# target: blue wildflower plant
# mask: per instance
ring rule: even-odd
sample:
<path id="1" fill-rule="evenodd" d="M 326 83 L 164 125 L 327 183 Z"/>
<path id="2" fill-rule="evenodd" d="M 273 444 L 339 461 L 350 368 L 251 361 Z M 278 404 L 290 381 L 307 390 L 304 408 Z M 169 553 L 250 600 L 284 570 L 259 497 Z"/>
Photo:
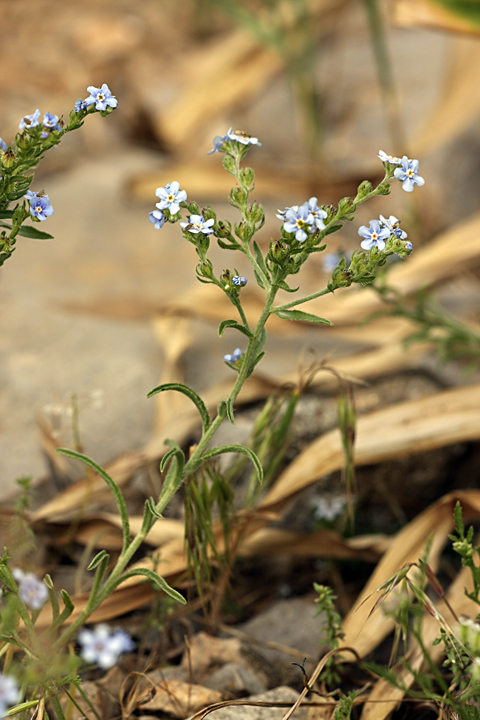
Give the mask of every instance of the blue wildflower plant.
<path id="1" fill-rule="evenodd" d="M 103 83 L 102 88 L 88 87 L 89 96 L 84 100 L 78 100 L 71 111 L 67 122 L 61 117 L 48 111 L 41 117 L 41 109 L 36 109 L 34 113 L 25 115 L 19 122 L 19 130 L 10 146 L 4 140 L 0 140 L 0 267 L 13 253 L 19 236 L 40 240 L 52 239 L 50 234 L 39 230 L 33 225 L 23 224 L 28 220 L 35 222 L 45 222 L 53 213 L 53 207 L 50 202 L 48 194 L 41 192 L 33 192 L 29 189 L 34 178 L 34 170 L 46 152 L 60 143 L 65 134 L 81 127 L 87 115 L 98 113 L 103 116 L 111 114 L 117 105 L 117 101 L 110 91 L 107 85 Z"/>

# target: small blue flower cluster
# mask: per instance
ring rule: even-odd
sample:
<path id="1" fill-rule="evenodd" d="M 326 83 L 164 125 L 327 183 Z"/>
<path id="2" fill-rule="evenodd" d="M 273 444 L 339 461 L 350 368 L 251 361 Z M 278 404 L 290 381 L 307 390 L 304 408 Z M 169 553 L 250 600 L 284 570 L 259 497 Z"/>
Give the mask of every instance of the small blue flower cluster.
<path id="1" fill-rule="evenodd" d="M 379 220 L 374 219 L 369 222 L 369 227 L 361 226 L 358 230 L 358 234 L 365 239 L 361 243 L 362 250 L 370 250 L 376 247 L 381 251 L 385 250 L 386 242 L 392 235 L 401 240 L 407 239 L 407 233 L 399 227 L 399 221 L 396 217 L 392 215 L 387 219 L 381 214 Z M 407 248 L 412 249 L 411 243 L 407 243 Z"/>
<path id="2" fill-rule="evenodd" d="M 278 211 L 277 218 L 284 220 L 283 228 L 286 232 L 290 233 L 294 232 L 296 241 L 302 242 L 306 240 L 309 234 L 315 233 L 316 231 L 325 229 L 325 225 L 323 221 L 327 216 L 327 212 L 317 206 L 317 197 L 312 197 L 301 206 L 292 206 L 287 208 L 283 211 Z"/>
<path id="3" fill-rule="evenodd" d="M 227 353 L 224 357 L 225 362 L 232 364 L 235 364 L 241 357 L 243 353 L 241 349 L 237 348 L 233 353 L 232 355 L 228 354 Z"/>
<path id="4" fill-rule="evenodd" d="M 238 287 L 241 287 L 246 285 L 247 284 L 247 280 L 245 277 L 236 275 L 232 277 L 232 284 Z"/>
<path id="5" fill-rule="evenodd" d="M 32 216 L 42 222 L 46 220 L 48 216 L 52 215 L 54 211 L 54 207 L 50 204 L 49 195 L 42 193 L 38 193 L 28 190 L 24 197 L 30 202 L 30 212 Z"/>
<path id="6" fill-rule="evenodd" d="M 43 130 L 41 134 L 41 139 L 46 139 L 50 132 L 60 132 L 63 128 L 63 121 L 58 118 L 59 117 L 48 112 L 44 114 L 42 122 Z M 20 130 L 30 130 L 40 125 L 39 119 L 41 113 L 39 108 L 33 114 L 24 116 L 20 122 L 19 127 Z"/>
<path id="7" fill-rule="evenodd" d="M 116 108 L 118 104 L 116 97 L 112 94 L 107 84 L 103 83 L 101 88 L 97 88 L 93 86 L 87 87 L 87 91 L 91 94 L 84 100 L 78 99 L 75 104 L 74 109 L 77 113 L 88 108 L 95 103 L 95 109 L 99 111 L 105 111 L 107 107 Z"/>
<path id="8" fill-rule="evenodd" d="M 409 159 L 406 155 L 401 158 L 388 155 L 383 151 L 379 150 L 378 156 L 383 162 L 389 165 L 396 165 L 401 166 L 394 169 L 394 177 L 402 182 L 402 189 L 408 192 L 412 192 L 415 184 L 419 186 L 423 186 L 425 182 L 423 177 L 418 175 L 419 161 L 415 159 Z"/>

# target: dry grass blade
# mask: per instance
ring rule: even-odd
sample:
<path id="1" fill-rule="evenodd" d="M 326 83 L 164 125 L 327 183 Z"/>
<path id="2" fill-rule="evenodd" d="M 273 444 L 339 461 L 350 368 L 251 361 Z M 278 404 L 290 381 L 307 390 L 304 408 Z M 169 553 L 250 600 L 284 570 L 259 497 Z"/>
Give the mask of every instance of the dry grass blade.
<path id="1" fill-rule="evenodd" d="M 394 688 L 385 679 L 379 679 L 368 698 L 370 702 L 365 705 L 362 714 L 362 720 L 385 720 L 405 694 L 400 689 Z M 463 567 L 446 593 L 447 600 L 454 608 L 457 613 L 472 617 L 476 615 L 478 608 L 465 594 L 465 589 L 472 590 L 469 570 Z M 466 516 L 473 513 L 477 520 L 480 513 L 480 493 L 476 491 L 465 491 L 454 496 L 447 496 L 438 502 L 445 504 L 441 511 L 442 515 L 444 510 L 453 512 L 453 505 L 457 498 L 461 501 Z M 439 623 L 430 613 L 425 613 L 422 634 L 424 644 L 428 648 L 433 661 L 439 663 L 442 653 L 442 645 L 432 645 L 433 641 L 439 636 Z M 415 670 L 419 671 L 423 668 L 424 659 L 418 646 L 412 646 L 406 658 Z M 404 668 L 398 668 L 398 672 L 402 682 L 408 687 L 412 685 L 413 679 L 410 673 Z"/>
<path id="2" fill-rule="evenodd" d="M 480 77 L 478 71 L 480 60 L 480 48 L 478 38 L 458 38 L 452 43 L 450 60 L 441 94 L 422 126 L 418 134 L 412 141 L 416 155 L 420 156 L 428 152 L 435 150 L 454 139 L 477 119 L 480 113 Z"/>
<path id="3" fill-rule="evenodd" d="M 358 418 L 355 451 L 355 464 L 360 465 L 376 463 L 410 453 L 416 453 L 465 440 L 471 440 L 480 438 L 480 385 L 446 391 L 416 400 L 391 406 Z M 343 451 L 339 430 L 333 430 L 320 438 L 305 449 L 288 467 L 279 478 L 275 485 L 261 502 L 258 508 L 272 509 L 282 506 L 285 501 L 320 477 L 342 467 Z"/>
<path id="4" fill-rule="evenodd" d="M 422 27 L 448 30 L 456 32 L 471 33 L 478 35 L 480 28 L 455 11 L 454 4 L 451 4 L 451 9 L 431 0 L 394 0 L 394 21 L 396 24 L 408 27 Z"/>

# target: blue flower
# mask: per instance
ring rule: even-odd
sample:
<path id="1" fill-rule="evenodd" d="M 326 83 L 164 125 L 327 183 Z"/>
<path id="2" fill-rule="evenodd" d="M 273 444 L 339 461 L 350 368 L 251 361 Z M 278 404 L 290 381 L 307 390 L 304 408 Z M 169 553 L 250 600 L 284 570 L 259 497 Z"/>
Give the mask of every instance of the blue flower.
<path id="1" fill-rule="evenodd" d="M 292 207 L 286 210 L 285 215 L 286 221 L 283 226 L 287 233 L 295 232 L 295 236 L 296 240 L 302 242 L 306 239 L 314 224 L 314 218 L 309 209 L 308 203 L 305 203 L 299 208 Z"/>
<path id="2" fill-rule="evenodd" d="M 382 251 L 385 249 L 385 242 L 390 236 L 390 231 L 386 228 L 381 229 L 379 220 L 371 220 L 369 224 L 369 228 L 362 226 L 358 229 L 358 234 L 365 238 L 361 243 L 361 247 L 366 250 L 369 250 L 375 247 Z"/>
<path id="3" fill-rule="evenodd" d="M 402 161 L 401 160 L 400 158 L 389 155 L 384 152 L 385 151 L 380 150 L 378 154 L 378 157 L 383 161 L 381 162 L 387 163 L 393 165 L 400 165 Z"/>
<path id="4" fill-rule="evenodd" d="M 86 101 L 80 98 L 75 102 L 74 109 L 76 113 L 77 113 L 83 110 L 86 110 L 88 106 Z"/>
<path id="5" fill-rule="evenodd" d="M 180 225 L 184 230 L 194 234 L 202 233 L 206 235 L 213 233 L 212 227 L 215 222 L 213 218 L 205 221 L 202 215 L 190 215 L 188 222 L 180 222 Z"/>
<path id="6" fill-rule="evenodd" d="M 25 196 L 28 200 L 30 204 L 30 214 L 43 222 L 48 218 L 46 217 L 53 214 L 54 210 L 49 200 L 49 196 L 45 194 L 42 195 L 28 191 Z"/>
<path id="7" fill-rule="evenodd" d="M 0 717 L 2 718 L 6 716 L 9 707 L 18 703 L 21 697 L 17 682 L 13 676 L 1 674 L 0 677 Z"/>
<path id="8" fill-rule="evenodd" d="M 313 217 L 314 222 L 314 226 L 319 230 L 325 229 L 325 225 L 323 221 L 329 214 L 324 210 L 319 208 L 317 202 L 317 197 L 311 197 L 307 204 L 309 210 Z"/>
<path id="9" fill-rule="evenodd" d="M 180 202 L 186 201 L 187 197 L 186 191 L 180 189 L 180 185 L 176 180 L 171 183 L 167 183 L 166 187 L 157 188 L 155 192 L 156 196 L 160 198 L 160 202 L 156 204 L 156 207 L 161 210 L 168 209 L 173 216 L 178 213 L 180 209 Z"/>
<path id="10" fill-rule="evenodd" d="M 4 139 L 0 138 L 0 149 L 4 151 L 8 149 L 7 145 L 6 144 L 3 140 Z"/>
<path id="11" fill-rule="evenodd" d="M 407 233 L 399 227 L 400 221 L 396 217 L 392 215 L 387 219 L 382 215 L 380 215 L 380 224 L 389 230 L 391 234 L 395 235 L 399 239 L 403 240 L 407 237 Z"/>
<path id="12" fill-rule="evenodd" d="M 90 94 L 90 96 L 85 99 L 84 103 L 88 106 L 95 104 L 96 110 L 101 111 L 105 111 L 108 106 L 113 108 L 117 108 L 118 102 L 115 96 L 114 97 L 105 82 L 100 89 L 90 85 L 87 89 Z"/>
<path id="13" fill-rule="evenodd" d="M 82 629 L 78 634 L 78 640 L 82 648 L 80 654 L 83 660 L 90 663 L 97 663 L 101 669 L 108 669 L 114 666 L 122 653 L 129 652 L 134 649 L 134 644 L 127 632 L 120 630 L 112 631 L 108 625 L 104 624 L 98 624 L 94 630 Z"/>
<path id="14" fill-rule="evenodd" d="M 59 122 L 59 119 L 57 115 L 52 115 L 48 112 L 44 115 L 42 123 L 44 127 L 50 130 L 55 131 L 60 131 L 62 128 Z"/>
<path id="15" fill-rule="evenodd" d="M 295 205 L 294 206 L 288 207 L 283 211 L 279 210 L 278 211 L 276 215 L 276 217 L 286 223 L 287 219 L 286 215 L 289 210 L 294 210 L 292 211 L 298 212 L 299 206 Z"/>
<path id="16" fill-rule="evenodd" d="M 41 110 L 37 109 L 34 114 L 24 116 L 21 121 L 19 125 L 20 130 L 26 129 L 26 130 L 30 129 L 39 125 L 39 121 L 40 111 Z"/>
<path id="17" fill-rule="evenodd" d="M 408 192 L 412 192 L 415 184 L 423 186 L 425 181 L 422 177 L 418 175 L 419 161 L 415 159 L 412 160 L 403 155 L 401 162 L 401 167 L 394 170 L 394 178 L 401 180 L 403 189 Z"/>
<path id="18" fill-rule="evenodd" d="M 36 610 L 41 609 L 45 603 L 48 597 L 48 591 L 46 585 L 41 581 L 31 572 L 25 573 L 20 568 L 15 568 L 12 573 L 19 586 L 19 596 L 26 606 Z"/>
<path id="19" fill-rule="evenodd" d="M 247 280 L 245 277 L 236 275 L 232 277 L 232 284 L 236 286 L 244 286 L 247 284 Z"/>
<path id="20" fill-rule="evenodd" d="M 149 213 L 149 221 L 154 224 L 155 229 L 161 229 L 165 223 L 165 216 L 159 209 Z"/>
<path id="21" fill-rule="evenodd" d="M 224 361 L 230 363 L 235 363 L 239 360 L 242 355 L 243 354 L 241 349 L 237 348 L 232 355 L 228 354 L 224 356 Z"/>
<path id="22" fill-rule="evenodd" d="M 221 147 L 226 140 L 229 139 L 227 135 L 223 136 L 215 136 L 213 143 L 214 146 L 212 150 L 208 151 L 207 155 L 208 154 L 212 154 L 216 152 L 220 151 Z"/>

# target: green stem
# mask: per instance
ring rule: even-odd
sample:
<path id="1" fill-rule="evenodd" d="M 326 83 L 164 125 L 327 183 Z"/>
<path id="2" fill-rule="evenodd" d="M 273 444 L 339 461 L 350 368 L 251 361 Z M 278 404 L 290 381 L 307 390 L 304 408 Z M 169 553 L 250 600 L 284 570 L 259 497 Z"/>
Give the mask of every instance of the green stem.
<path id="1" fill-rule="evenodd" d="M 333 292 L 333 290 L 327 287 L 320 291 L 316 292 L 304 297 L 276 307 L 272 309 L 275 312 L 279 310 L 286 310 L 309 301 Z"/>

